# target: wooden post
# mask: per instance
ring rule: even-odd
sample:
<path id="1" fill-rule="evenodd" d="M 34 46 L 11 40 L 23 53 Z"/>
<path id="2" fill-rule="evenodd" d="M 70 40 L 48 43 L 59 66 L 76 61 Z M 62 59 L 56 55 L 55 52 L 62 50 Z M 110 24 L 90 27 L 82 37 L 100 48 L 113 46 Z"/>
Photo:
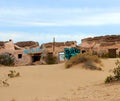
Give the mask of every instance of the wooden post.
<path id="1" fill-rule="evenodd" d="M 55 50 L 55 36 L 53 39 L 53 54 Z"/>

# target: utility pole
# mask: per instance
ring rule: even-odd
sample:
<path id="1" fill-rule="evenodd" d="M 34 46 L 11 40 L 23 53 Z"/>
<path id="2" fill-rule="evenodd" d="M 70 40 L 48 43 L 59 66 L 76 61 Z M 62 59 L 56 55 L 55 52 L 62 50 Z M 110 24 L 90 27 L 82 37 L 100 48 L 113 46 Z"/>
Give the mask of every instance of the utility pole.
<path id="1" fill-rule="evenodd" d="M 53 53 L 55 50 L 55 36 L 53 39 Z"/>

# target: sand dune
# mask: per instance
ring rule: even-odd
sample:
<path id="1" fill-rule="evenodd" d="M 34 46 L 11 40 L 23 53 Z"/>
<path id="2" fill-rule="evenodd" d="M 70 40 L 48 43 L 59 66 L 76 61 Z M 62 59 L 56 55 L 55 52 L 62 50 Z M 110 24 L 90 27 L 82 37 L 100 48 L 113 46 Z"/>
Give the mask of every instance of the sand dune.
<path id="1" fill-rule="evenodd" d="M 109 71 L 115 67 L 115 63 L 116 59 L 104 59 L 103 61 L 102 59 L 103 67 L 103 71 L 99 71 L 93 70 L 95 71 L 90 70 L 86 70 L 81 67 L 81 65 L 78 65 L 73 67 L 69 69 L 65 69 L 64 64 L 65 63 L 54 65 L 36 65 L 30 66 L 10 67 L 1 67 L 0 70 L 0 79 L 4 79 L 7 78 L 7 74 L 9 73 L 9 70 L 15 70 L 20 73 L 21 76 L 19 77 L 9 79 L 8 82 L 11 85 L 8 87 L 0 87 L 0 101 L 120 101 L 120 86 L 118 83 L 110 84 L 104 84 L 104 80 L 109 74 L 113 74 Z"/>

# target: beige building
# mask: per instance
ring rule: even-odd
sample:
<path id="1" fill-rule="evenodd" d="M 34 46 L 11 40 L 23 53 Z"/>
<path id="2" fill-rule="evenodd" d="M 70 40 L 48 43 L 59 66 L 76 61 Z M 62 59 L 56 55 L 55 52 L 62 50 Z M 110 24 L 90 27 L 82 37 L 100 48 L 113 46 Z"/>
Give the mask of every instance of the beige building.
<path id="1" fill-rule="evenodd" d="M 77 46 L 77 42 L 75 41 L 69 41 L 65 42 L 56 42 L 46 43 L 41 45 L 41 49 L 44 49 L 45 55 L 46 53 L 51 54 L 57 57 L 58 57 L 58 62 L 61 62 L 60 58 L 60 54 L 61 56 L 63 52 L 64 54 L 64 48 L 72 48 Z"/>
<path id="2" fill-rule="evenodd" d="M 81 45 L 79 46 L 77 46 L 77 42 L 76 41 L 58 42 L 54 42 L 42 44 L 43 45 L 39 46 L 38 42 L 28 41 L 22 42 L 18 42 L 14 44 L 12 40 L 11 40 L 4 42 L 0 42 L 0 54 L 8 53 L 8 54 L 13 56 L 15 59 L 15 65 L 28 65 L 38 63 L 36 64 L 41 64 L 41 63 L 45 64 L 45 60 L 44 57 L 48 54 L 53 55 L 57 57 L 58 63 L 61 62 L 60 56 L 64 54 L 64 48 L 76 48 L 80 49 L 80 53 L 88 52 L 101 55 L 104 54 L 108 53 L 112 56 L 109 57 L 115 56 L 113 57 L 116 57 L 116 55 L 120 56 L 120 35 L 112 35 L 110 36 L 105 36 L 90 38 L 83 39 Z M 62 61 L 64 61 L 63 59 Z"/>
<path id="3" fill-rule="evenodd" d="M 18 45 L 14 44 L 12 40 L 10 40 L 6 42 L 1 42 L 3 43 L 0 49 L 0 54 L 2 54 L 6 53 L 13 56 L 15 59 L 15 65 L 27 65 L 32 64 L 34 55 L 30 55 L 30 53 L 33 53 L 31 52 L 30 52 L 30 48 L 26 46 L 27 47 L 19 47 Z M 39 49 L 39 46 L 36 46 L 35 49 L 38 47 Z M 29 54 L 27 53 L 26 53 L 28 50 Z M 34 50 L 34 47 L 33 48 Z"/>
<path id="4" fill-rule="evenodd" d="M 0 54 L 2 54 L 6 53 L 13 56 L 15 59 L 15 65 L 24 65 L 37 64 L 35 63 L 39 64 L 44 63 L 45 65 L 45 62 L 44 58 L 46 55 L 47 54 L 51 54 L 56 56 L 57 58 L 58 56 L 58 63 L 60 60 L 59 61 L 59 56 L 60 54 L 58 53 L 64 52 L 64 48 L 67 48 L 76 47 L 76 43 L 75 41 L 61 42 L 57 42 L 42 44 L 41 47 L 39 46 L 38 42 L 29 41 L 23 42 L 19 42 L 14 44 L 12 40 L 11 40 L 4 42 L 0 42 Z"/>
<path id="5" fill-rule="evenodd" d="M 116 57 L 115 55 L 120 55 L 120 35 L 111 35 L 107 36 L 103 36 L 91 38 L 87 38 L 82 40 L 81 47 L 82 50 L 88 52 L 86 51 L 93 53 L 102 54 L 100 55 L 107 53 L 111 54 L 112 56 L 112 54 Z"/>

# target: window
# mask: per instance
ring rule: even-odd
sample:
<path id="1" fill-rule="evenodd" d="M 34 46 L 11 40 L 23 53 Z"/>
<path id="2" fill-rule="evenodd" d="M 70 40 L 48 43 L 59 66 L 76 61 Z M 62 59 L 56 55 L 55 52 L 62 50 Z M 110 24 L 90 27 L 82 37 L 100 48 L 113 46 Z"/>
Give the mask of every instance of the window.
<path id="1" fill-rule="evenodd" d="M 18 59 L 21 59 L 22 58 L 22 54 L 18 54 Z"/>
<path id="2" fill-rule="evenodd" d="M 86 51 L 84 50 L 82 50 L 82 53 L 86 53 Z"/>

